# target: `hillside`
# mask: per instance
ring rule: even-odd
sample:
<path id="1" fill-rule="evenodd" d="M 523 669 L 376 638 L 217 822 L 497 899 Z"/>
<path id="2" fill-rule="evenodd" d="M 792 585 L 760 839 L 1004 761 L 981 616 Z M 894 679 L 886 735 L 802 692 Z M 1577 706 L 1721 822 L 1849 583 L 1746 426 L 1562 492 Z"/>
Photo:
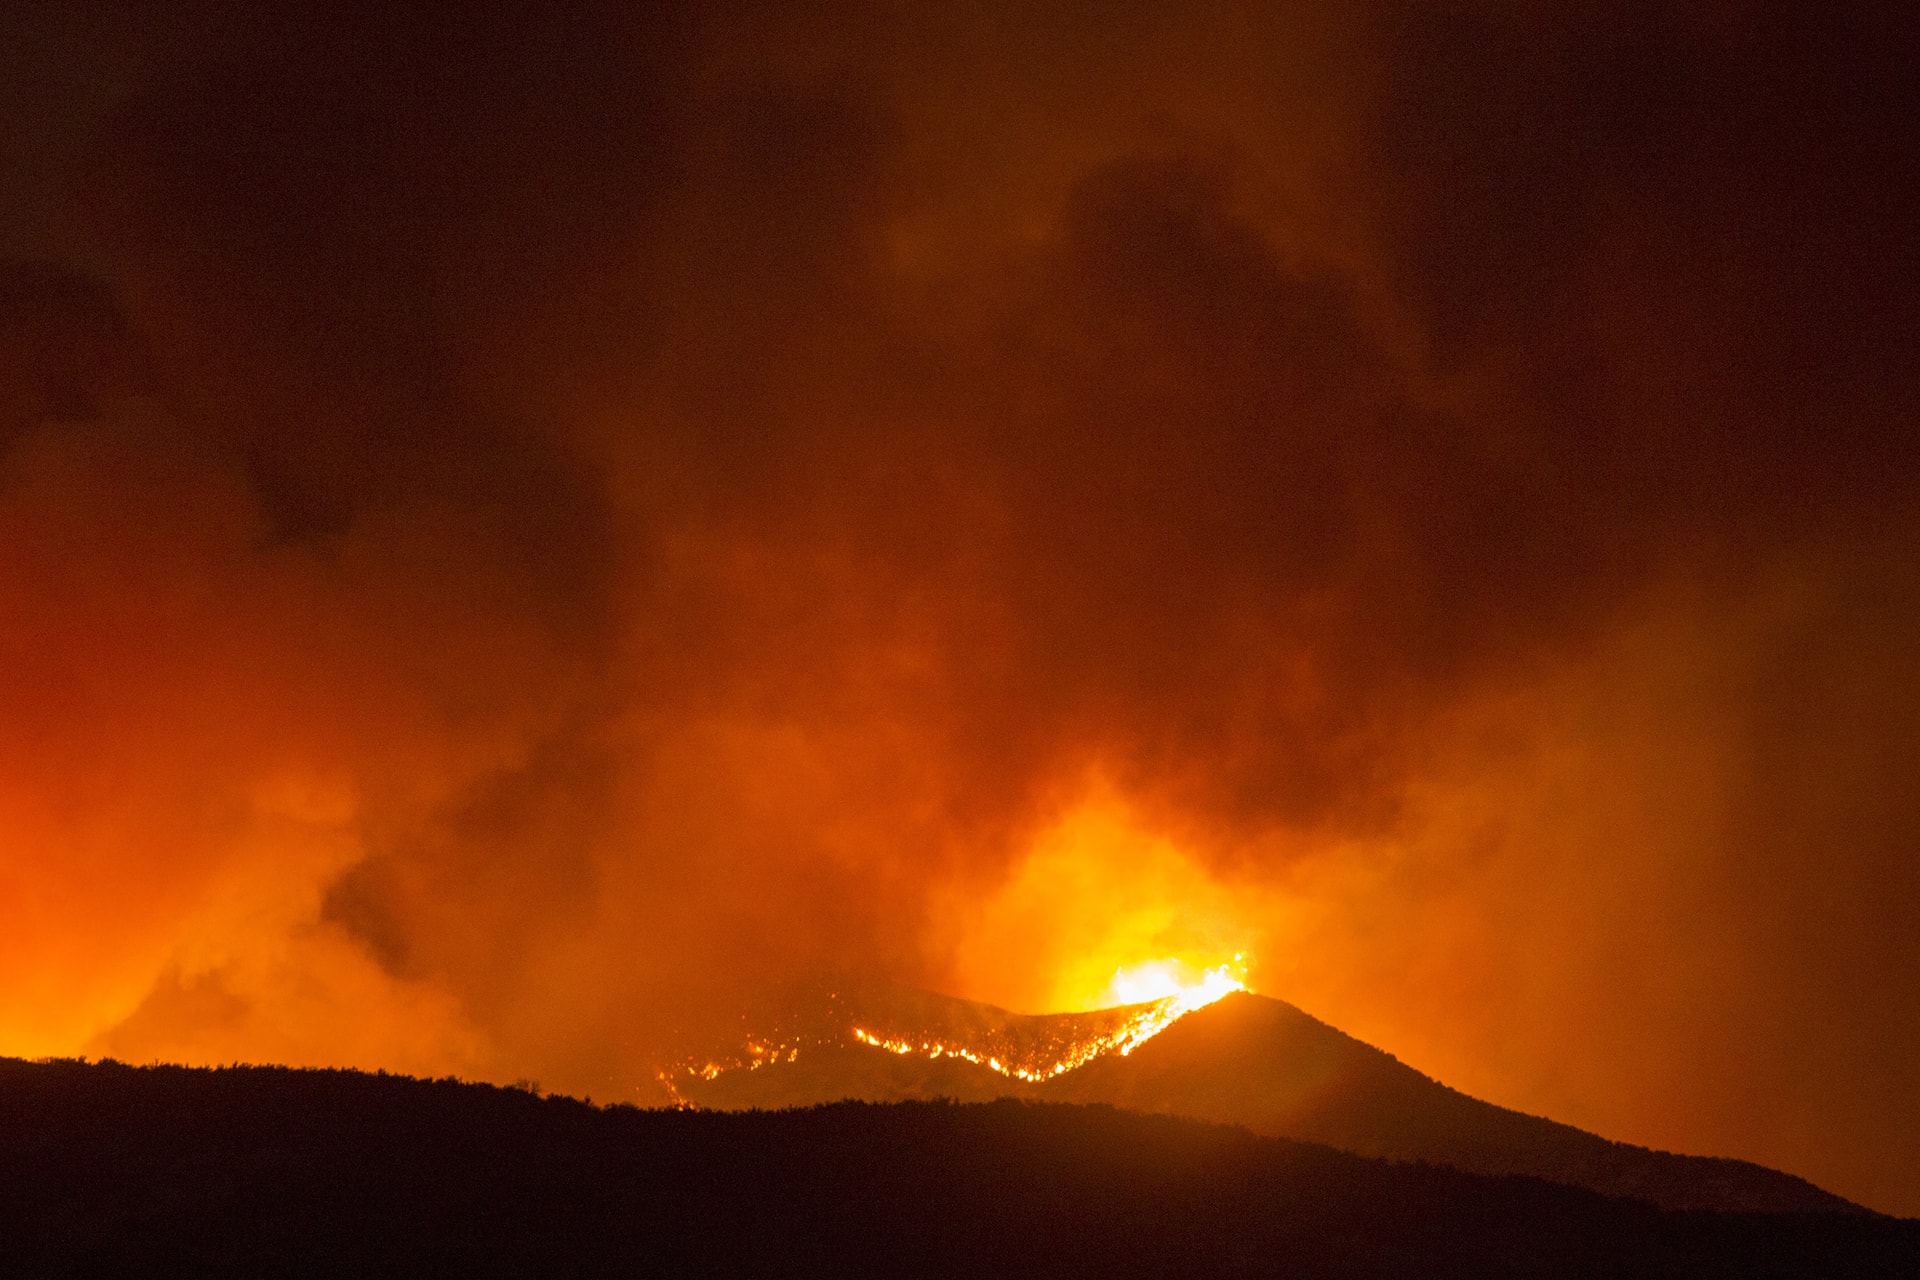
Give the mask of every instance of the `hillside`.
<path id="1" fill-rule="evenodd" d="M 1574 1127 L 1489 1104 L 1446 1087 L 1379 1051 L 1281 1002 L 1240 993 L 1188 1015 L 1126 1057 L 1105 1057 L 1042 1087 L 1040 1096 L 1235 1123 L 1262 1134 L 1316 1141 L 1368 1156 L 1446 1163 L 1472 1172 L 1537 1176 L 1622 1196 L 1637 1196 L 1667 1208 L 1789 1212 L 1859 1212 L 1858 1207 L 1799 1178 L 1745 1161 L 1671 1154 L 1611 1141 Z"/>
<path id="2" fill-rule="evenodd" d="M 1772 1212 L 1860 1212 L 1858 1207 L 1799 1178 L 1748 1162 L 1652 1151 L 1470 1098 L 1279 1000 L 1237 993 L 1183 1017 L 1124 1056 L 1111 1052 L 1039 1082 L 1022 1080 L 947 1053 L 893 1052 L 856 1040 L 851 1027 L 872 1025 L 906 1046 L 959 1044 L 1019 1062 L 1043 1062 L 1076 1034 L 1096 1034 L 1118 1025 L 1133 1009 L 1031 1018 L 951 998 L 862 992 L 850 998 L 838 993 L 773 1060 L 677 1081 L 681 1100 L 699 1106 L 730 1109 L 805 1105 L 850 1098 L 881 1102 L 946 1097 L 969 1101 L 1006 1097 L 1108 1105 L 1240 1125 L 1261 1135 L 1314 1141 L 1365 1156 L 1440 1163 L 1483 1174 L 1535 1176 L 1678 1209 Z"/>
<path id="3" fill-rule="evenodd" d="M 453 1082 L 270 1068 L 200 1070 L 0 1060 L 0 1274 L 40 1276 L 119 1275 L 195 1277 L 813 1275 L 1525 1277 L 1619 1276 L 1868 1277 L 1920 1270 L 1920 1224 L 1868 1216 L 1679 1214 L 1538 1180 L 1485 1178 L 1442 1168 L 1392 1164 L 1218 1126 L 1083 1107 L 1022 1104 L 850 1104 L 773 1114 L 597 1109 L 576 1101 Z"/>

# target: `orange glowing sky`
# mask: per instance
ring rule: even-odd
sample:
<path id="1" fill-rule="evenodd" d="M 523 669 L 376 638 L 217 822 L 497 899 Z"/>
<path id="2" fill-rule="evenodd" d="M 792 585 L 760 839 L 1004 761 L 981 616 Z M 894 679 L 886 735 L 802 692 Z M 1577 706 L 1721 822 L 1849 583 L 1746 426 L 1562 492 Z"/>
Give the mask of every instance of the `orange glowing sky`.
<path id="1" fill-rule="evenodd" d="M 1029 1010 L 1093 1007 L 1155 972 L 1233 972 L 1466 1091 L 1633 1142 L 1765 1161 L 1879 1208 L 1920 1214 L 1920 458 L 1916 456 L 1914 90 L 1900 17 L 1793 7 L 1465 2 L 1149 6 L 628 4 L 599 7 L 180 4 L 160 12 L 26 0 L 0 26 L 0 408 L 0 1053 L 359 1065 L 641 1098 L 660 1056 L 764 993 L 829 972 L 873 975 Z"/>

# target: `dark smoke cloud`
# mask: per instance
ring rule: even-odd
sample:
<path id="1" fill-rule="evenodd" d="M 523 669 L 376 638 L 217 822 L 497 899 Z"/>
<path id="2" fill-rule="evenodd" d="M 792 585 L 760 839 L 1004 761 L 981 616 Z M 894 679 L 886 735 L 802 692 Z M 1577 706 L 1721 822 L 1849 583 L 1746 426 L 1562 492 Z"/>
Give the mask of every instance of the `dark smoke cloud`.
<path id="1" fill-rule="evenodd" d="M 1312 903 L 1310 927 L 1272 907 L 1256 982 L 1481 1092 L 1630 1137 L 1781 1162 L 1886 1207 L 1915 1208 L 1916 769 L 1913 130 L 1899 18 L 1860 11 L 1455 5 L 968 14 L 875 6 L 826 18 L 740 8 L 320 7 L 296 18 L 210 3 L 174 11 L 33 12 L 10 58 L 36 90 L 7 100 L 9 202 L 0 286 L 0 633 L 10 885 L 23 923 L 0 948 L 0 1050 L 364 1062 L 646 1098 L 654 1058 L 772 988 L 825 971 L 965 983 L 963 924 L 1093 785 L 1249 901 Z M 1038 978 L 967 993 L 1014 1000 L 1048 989 Z"/>

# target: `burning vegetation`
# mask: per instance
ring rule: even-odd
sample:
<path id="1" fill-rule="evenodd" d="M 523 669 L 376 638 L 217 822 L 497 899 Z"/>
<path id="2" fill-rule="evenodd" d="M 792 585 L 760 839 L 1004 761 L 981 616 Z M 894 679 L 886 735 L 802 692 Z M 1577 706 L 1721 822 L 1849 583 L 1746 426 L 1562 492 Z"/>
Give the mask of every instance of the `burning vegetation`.
<path id="1" fill-rule="evenodd" d="M 749 1036 L 743 1048 L 731 1055 L 684 1063 L 656 1075 L 674 1105 L 700 1105 L 700 1087 L 730 1074 L 795 1063 L 804 1051 L 841 1053 L 862 1047 L 902 1057 L 971 1064 L 1020 1085 L 1040 1085 L 1109 1055 L 1126 1056 L 1186 1015 L 1246 988 L 1244 955 L 1230 963 L 1198 970 L 1177 961 L 1156 961 L 1117 970 L 1109 990 L 1153 993 L 1152 998 L 1082 1013 L 1024 1015 L 920 992 L 866 992 L 850 997 L 837 991 L 827 993 L 825 1013 L 804 1029 L 790 1028 L 784 1037 Z"/>

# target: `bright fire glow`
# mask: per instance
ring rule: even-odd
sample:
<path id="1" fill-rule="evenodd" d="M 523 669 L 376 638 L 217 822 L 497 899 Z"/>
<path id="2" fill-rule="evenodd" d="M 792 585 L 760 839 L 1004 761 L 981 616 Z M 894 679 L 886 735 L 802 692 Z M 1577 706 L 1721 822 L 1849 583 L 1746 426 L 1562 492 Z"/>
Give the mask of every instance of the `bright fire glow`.
<path id="1" fill-rule="evenodd" d="M 1189 1013 L 1212 1004 L 1233 992 L 1245 990 L 1246 958 L 1241 952 L 1228 963 L 1201 969 L 1171 958 L 1121 967 L 1113 973 L 1108 990 L 1115 996 L 1109 1007 L 1130 1006 L 1132 1010 L 1123 1021 L 1104 1024 L 1110 1029 L 1078 1039 L 1042 1055 L 1009 1044 L 997 1050 L 943 1039 L 894 1037 L 857 1025 L 848 1029 L 854 1042 L 898 1055 L 962 1060 L 1026 1084 L 1041 1084 L 1110 1054 L 1125 1056 Z M 695 1087 L 730 1072 L 794 1062 L 799 1053 L 798 1045 L 765 1043 L 749 1041 L 744 1054 L 730 1062 L 689 1063 L 657 1075 L 675 1106 L 693 1105 L 679 1086 Z"/>
<path id="2" fill-rule="evenodd" d="M 1246 887 L 1224 882 L 1191 850 L 1110 786 L 1094 779 L 1079 802 L 1038 833 L 1010 878 L 985 900 L 969 899 L 955 914 L 957 940 L 948 988 L 958 995 L 1011 1009 L 1082 1012 L 1169 998 L 1205 981 L 1204 973 L 1225 963 L 1233 975 L 1245 977 L 1229 958 L 1260 948 L 1267 934 L 1256 923 L 1268 906 Z"/>
<path id="3" fill-rule="evenodd" d="M 1113 1006 L 1175 999 L 1189 1010 L 1209 1004 L 1231 992 L 1245 989 L 1245 984 L 1234 970 L 1244 971 L 1244 954 L 1236 954 L 1233 963 L 1199 971 L 1197 978 L 1192 967 L 1178 960 L 1158 960 L 1122 967 L 1115 972 L 1106 990 L 1102 1004 Z"/>
<path id="4" fill-rule="evenodd" d="M 1236 955 L 1233 964 L 1200 971 L 1197 976 L 1178 961 L 1155 961 L 1116 970 L 1110 989 L 1116 993 L 1146 992 L 1114 1000 L 1116 1004 L 1145 1004 L 1143 1008 L 1113 1032 L 1075 1043 L 1064 1056 L 1047 1063 L 1031 1065 L 1011 1063 L 943 1041 L 913 1041 L 883 1038 L 863 1028 L 853 1028 L 853 1036 L 861 1043 L 901 1055 L 915 1054 L 932 1059 L 953 1056 L 1027 1083 L 1042 1083 L 1111 1053 L 1125 1056 L 1190 1012 L 1209 1005 L 1246 986 L 1233 970 L 1244 969 L 1244 956 Z"/>

